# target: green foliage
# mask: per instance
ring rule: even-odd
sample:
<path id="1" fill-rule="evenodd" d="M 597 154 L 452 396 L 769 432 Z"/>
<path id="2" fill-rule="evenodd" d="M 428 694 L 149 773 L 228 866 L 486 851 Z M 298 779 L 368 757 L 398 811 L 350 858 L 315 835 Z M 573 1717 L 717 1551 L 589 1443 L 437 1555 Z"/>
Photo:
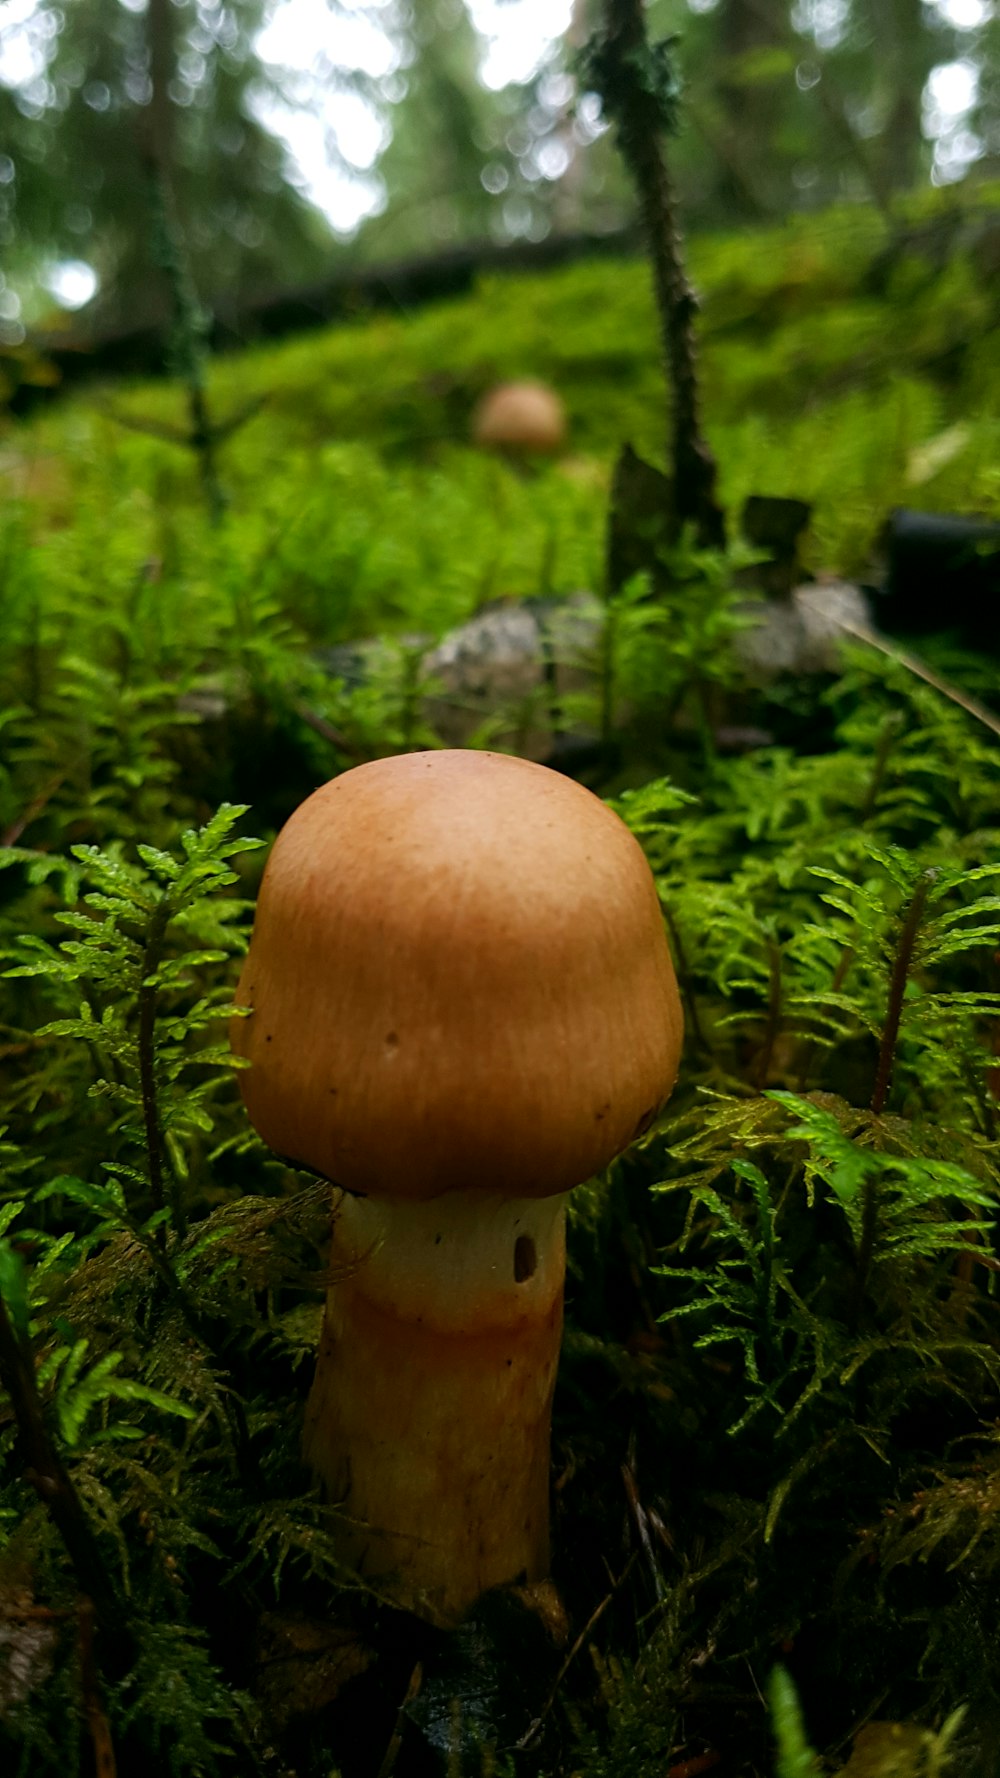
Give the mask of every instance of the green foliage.
<path id="1" fill-rule="evenodd" d="M 56 946 L 36 932 L 23 936 L 20 960 L 5 975 L 52 982 L 56 1003 L 73 1011 L 38 1028 L 37 1039 L 72 1039 L 86 1046 L 92 1059 L 91 1095 L 102 1101 L 105 1140 L 112 1142 L 114 1158 L 103 1161 L 104 1183 L 64 1175 L 48 1182 L 38 1196 L 77 1203 L 102 1219 L 95 1230 L 100 1237 L 125 1221 L 139 1241 L 155 1243 L 168 1210 L 177 1233 L 185 1233 L 187 1215 L 183 1194 L 191 1145 L 214 1130 L 209 1104 L 233 1063 L 227 1046 L 208 1043 L 210 1028 L 233 1013 L 226 986 L 205 986 L 207 972 L 227 960 L 243 941 L 235 922 L 246 912 L 243 901 L 218 893 L 238 881 L 229 860 L 261 844 L 232 834 L 243 808 L 224 806 L 203 830 L 181 835 L 182 861 L 148 844 L 138 844 L 139 865 L 89 845 L 70 848 L 83 881 L 92 884 L 79 909 L 56 913 L 56 923 L 77 935 Z M 158 1018 L 160 1006 L 170 1007 L 170 1017 Z"/>
<path id="2" fill-rule="evenodd" d="M 581 75 L 586 85 L 600 97 L 603 110 L 609 121 L 618 123 L 637 94 L 650 104 L 662 130 L 671 133 L 678 131 L 682 88 L 676 52 L 679 39 L 674 36 L 647 43 L 623 53 L 616 47 L 611 48 L 606 38 L 596 36 L 581 57 Z"/>
<path id="3" fill-rule="evenodd" d="M 618 261 L 561 268 L 544 277 L 488 277 L 473 295 L 415 313 L 349 325 L 215 360 L 206 391 L 212 414 L 227 415 L 264 398 L 265 415 L 226 444 L 225 480 L 241 522 L 216 550 L 203 517 L 197 473 L 166 440 L 119 431 L 99 405 L 75 400 L 10 433 L 12 478 L 37 487 L 4 520 L 19 528 L 39 509 L 59 525 L 35 528 L 36 571 L 54 591 L 77 556 L 81 529 L 93 539 L 82 581 L 88 609 L 126 606 L 126 582 L 149 560 L 160 562 L 157 604 L 166 630 L 214 640 L 218 561 L 232 561 L 236 578 L 252 588 L 260 561 L 289 614 L 328 640 L 392 624 L 417 628 L 459 621 L 484 597 L 537 592 L 547 518 L 558 530 L 555 591 L 592 584 L 611 460 L 627 437 L 644 457 L 661 460 L 662 398 L 655 315 L 645 265 Z M 770 229 L 694 240 L 691 271 L 700 293 L 706 428 L 721 469 L 721 493 L 733 515 L 749 492 L 786 493 L 817 502 L 812 565 L 849 572 L 864 564 L 886 511 L 895 504 L 996 511 L 997 374 L 988 283 L 980 275 L 975 229 L 989 230 L 996 190 L 962 193 L 964 227 L 942 268 L 904 238 L 890 289 L 872 283 L 886 251 L 879 217 L 857 205 Z M 527 374 L 553 382 L 568 404 L 573 450 L 595 461 L 542 471 L 539 487 L 461 450 L 474 402 L 494 380 Z M 177 427 L 182 392 L 160 384 L 116 394 L 115 411 Z M 945 227 L 955 201 L 939 194 L 914 207 L 914 228 Z"/>
<path id="4" fill-rule="evenodd" d="M 21 44 L 33 74 L 4 85 L 0 98 L 0 127 L 11 170 L 0 214 L 19 289 L 52 316 L 53 306 L 38 289 L 46 263 L 84 253 L 102 277 L 103 312 L 112 325 L 136 326 L 151 320 L 162 289 L 150 224 L 145 169 L 150 101 L 134 73 L 152 58 L 171 93 L 164 130 L 163 93 L 156 95 L 180 202 L 194 223 L 197 278 L 215 290 L 317 275 L 328 261 L 332 243 L 322 218 L 284 176 L 285 149 L 246 104 L 248 89 L 271 86 L 271 71 L 255 51 L 265 8 L 247 0 L 223 31 L 212 33 L 192 0 L 152 18 L 97 0 L 93 6 L 62 16 L 45 3 L 28 21 Z"/>
<path id="5" fill-rule="evenodd" d="M 879 1132 L 845 1104 L 830 1110 L 789 1094 L 768 1094 L 796 1118 L 782 1133 L 786 1144 L 805 1143 L 806 1153 L 796 1168 L 794 1145 L 781 1154 L 790 1174 L 782 1194 L 757 1165 L 739 1158 L 727 1162 L 736 1187 L 724 1192 L 704 1183 L 677 1182 L 690 1194 L 681 1252 L 692 1244 L 716 1256 L 710 1270 L 665 1266 L 660 1275 L 693 1283 L 693 1296 L 667 1311 L 667 1316 L 693 1315 L 706 1325 L 694 1340 L 695 1350 L 735 1342 L 741 1354 L 746 1407 L 726 1431 L 733 1438 L 764 1408 L 778 1417 L 777 1437 L 787 1439 L 807 1408 L 845 1435 L 855 1423 L 859 1402 L 849 1388 L 864 1369 L 864 1394 L 891 1380 L 897 1409 L 944 1363 L 971 1359 L 996 1380 L 997 1358 L 991 1346 L 956 1327 L 953 1303 L 939 1301 L 950 1255 L 980 1252 L 991 1231 L 989 1215 L 995 1204 L 995 1186 L 987 1190 L 966 1170 L 945 1161 L 874 1151 L 846 1132 L 860 1125 L 863 1138 L 878 1140 Z M 828 1279 L 817 1289 L 813 1258 L 793 1211 L 796 1186 L 813 1218 L 832 1205 L 843 1214 L 850 1233 L 857 1274 L 840 1302 Z M 744 1116 L 740 1135 L 746 1148 L 775 1150 L 778 1133 L 766 1118 Z M 713 1124 L 734 1132 L 724 1101 L 718 1114 L 707 1111 L 697 1140 L 674 1149 L 678 1155 L 711 1150 Z M 793 1468 L 772 1496 L 766 1533 L 769 1538 L 797 1473 Z"/>
<path id="6" fill-rule="evenodd" d="M 719 694 L 737 683 L 740 673 L 734 647 L 737 636 L 752 624 L 752 602 L 737 591 L 737 575 L 748 555 L 740 546 L 727 553 L 700 548 L 687 538 L 681 546 L 663 550 L 659 556 L 660 579 L 654 595 L 648 574 L 638 574 L 595 604 L 596 640 L 591 647 L 559 650 L 564 665 L 587 676 L 593 689 L 569 693 L 559 699 L 558 724 L 566 729 L 593 728 L 607 747 L 623 732 L 662 731 L 665 724 L 685 721 L 696 729 L 707 764 L 713 756 L 712 710 Z"/>
<path id="7" fill-rule="evenodd" d="M 298 1349 L 268 1298 L 288 1274 L 305 1225 L 315 1238 L 328 1194 L 315 1189 L 267 1199 L 247 1195 L 210 1214 L 189 1199 L 191 1161 L 217 1131 L 214 1100 L 233 1072 L 228 1049 L 212 1042 L 212 1025 L 232 1013 L 229 988 L 213 978 L 241 944 L 246 903 L 228 893 L 238 879 L 231 862 L 260 844 L 233 832 L 243 809 L 225 805 L 202 829 L 183 832 L 175 852 L 140 844 L 136 863 L 116 848 L 74 847 L 74 870 L 87 889 L 79 909 L 55 915 L 72 936 L 57 944 L 30 933 L 8 978 L 44 983 L 55 1001 L 77 1009 L 42 1026 L 39 1037 L 88 1056 L 96 1159 L 87 1176 L 64 1174 L 5 1145 L 8 1200 L 0 1211 L 0 1294 L 19 1346 L 35 1355 L 32 1385 L 51 1447 L 59 1453 L 102 1558 L 122 1595 L 136 1651 L 108 1698 L 113 1737 L 139 1742 L 172 1773 L 214 1772 L 248 1737 L 246 1706 L 221 1674 L 193 1602 L 226 1557 L 230 1586 L 243 1573 L 252 1586 L 269 1574 L 276 1594 L 284 1566 L 334 1574 L 322 1524 L 332 1509 L 286 1494 L 298 1467 L 285 1413 L 253 1393 L 254 1349 L 266 1337 L 271 1367 L 295 1369 Z M 30 1561 L 36 1588 L 63 1597 L 73 1574 L 43 1506 L 9 1461 L 0 1493 L 0 1619 L 5 1578 Z M 0 1745 L 7 1727 L 31 1750 L 35 1771 L 70 1769 L 75 1714 L 68 1713 L 62 1738 L 31 1707 L 6 1723 L 0 1684 Z"/>
<path id="8" fill-rule="evenodd" d="M 121 1352 L 106 1353 L 88 1368 L 84 1369 L 89 1340 L 83 1337 L 70 1346 L 52 1346 L 37 1369 L 36 1379 L 40 1388 L 57 1378 L 52 1401 L 52 1415 L 59 1438 L 70 1449 L 81 1446 L 86 1422 L 95 1411 L 113 1400 L 140 1402 L 187 1419 L 195 1419 L 195 1409 L 161 1391 L 113 1374 L 124 1360 Z M 100 1439 L 142 1438 L 141 1430 L 133 1425 L 104 1424 L 99 1431 L 90 1433 L 88 1443 Z"/>
<path id="9" fill-rule="evenodd" d="M 777 1748 L 775 1778 L 813 1778 L 819 1769 L 816 1755 L 808 1744 L 800 1707 L 793 1683 L 785 1668 L 778 1664 L 772 1669 L 768 1687 L 768 1696 Z"/>
<path id="10" fill-rule="evenodd" d="M 138 1656 L 132 1672 L 116 1687 L 110 1704 L 124 1734 L 138 1729 L 151 1754 L 162 1761 L 161 1768 L 175 1778 L 208 1778 L 231 1769 L 234 1737 L 238 1743 L 245 1735 L 246 1700 L 224 1683 L 204 1644 L 204 1632 L 178 1623 L 148 1623 L 143 1629 Z"/>
<path id="11" fill-rule="evenodd" d="M 299 1462 L 300 1426 L 322 1314 L 329 1191 L 269 1160 L 248 1133 L 223 1035 L 259 869 L 241 812 L 265 835 L 324 777 L 382 752 L 437 744 L 423 644 L 497 598 L 584 596 L 569 609 L 559 670 L 583 675 L 556 701 L 559 738 L 602 742 L 593 774 L 647 850 L 674 948 L 689 1037 L 678 1086 L 658 1128 L 571 1204 L 568 1323 L 555 1415 L 555 1573 L 573 1624 L 536 1740 L 506 1756 L 514 1773 L 649 1778 L 715 1753 L 738 1778 L 772 1778 L 813 1758 L 780 1676 L 760 1700 L 778 1658 L 793 1676 L 810 1736 L 832 1768 L 850 1727 L 884 1713 L 920 1778 L 987 1746 L 996 1694 L 995 1594 L 1000 1581 L 997 1030 L 1000 1026 L 997 743 L 967 712 L 867 648 L 846 650 L 839 674 L 759 687 L 740 666 L 747 556 L 677 547 L 604 600 L 604 498 L 623 433 L 647 448 L 661 426 L 652 316 L 638 268 L 593 266 L 491 285 L 477 298 L 216 363 L 209 381 L 214 413 L 270 389 L 267 419 L 226 444 L 230 508 L 214 530 L 200 506 L 195 468 L 164 439 L 124 432 L 95 404 L 55 408 L 7 440 L 10 457 L 47 473 L 0 517 L 0 1119 L 0 1294 L 51 1454 L 62 1464 L 133 1646 L 122 1671 L 98 1638 L 101 1702 L 124 1770 L 252 1772 L 279 1758 L 306 1778 L 326 1778 L 340 1707 L 284 1740 L 269 1718 L 255 1638 L 273 1613 L 378 1640 L 376 1606 L 337 1560 L 336 1504 L 319 1500 Z M 712 385 L 708 405 L 731 500 L 762 488 L 817 497 L 816 561 L 848 569 L 865 555 L 886 504 L 909 496 L 996 508 L 994 366 L 976 343 L 989 300 L 964 259 L 940 281 L 900 271 L 892 310 L 872 282 L 879 226 L 857 208 L 823 226 L 701 245 Z M 22 1430 L 0 1406 L 0 1757 L 34 1778 L 76 1771 L 88 1757 L 77 1566 L 29 1475 Z M 569 398 L 578 455 L 524 472 L 461 444 L 471 402 L 497 375 L 550 374 Z M 12 1676 L 5 1654 L 16 1612 L 41 1610 L 39 1655 Z M 386 1708 L 391 1721 L 419 1657 L 394 1620 Z M 173 422 L 177 390 L 127 391 L 126 410 Z M 970 341 L 945 380 L 932 367 L 953 330 Z M 514 732 L 524 710 L 483 719 L 479 741 Z M 596 639 L 586 661 L 572 640 L 582 611 Z M 964 663 L 984 697 L 992 668 Z"/>

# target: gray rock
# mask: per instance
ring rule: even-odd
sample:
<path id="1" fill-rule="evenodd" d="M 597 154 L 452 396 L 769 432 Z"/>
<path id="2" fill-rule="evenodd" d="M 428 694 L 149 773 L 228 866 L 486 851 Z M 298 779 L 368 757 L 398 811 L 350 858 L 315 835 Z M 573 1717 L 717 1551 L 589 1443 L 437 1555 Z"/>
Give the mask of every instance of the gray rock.
<path id="1" fill-rule="evenodd" d="M 850 582 L 831 580 L 803 584 L 795 588 L 789 597 L 747 607 L 755 622 L 737 637 L 736 649 L 749 676 L 761 684 L 785 674 L 807 674 L 836 671 L 843 637 L 856 627 L 872 628 L 871 606 L 862 589 Z"/>
<path id="2" fill-rule="evenodd" d="M 331 678 L 341 680 L 348 690 L 391 677 L 400 666 L 402 651 L 418 659 L 422 686 L 421 719 L 446 746 L 493 745 L 539 761 L 552 757 L 563 700 L 598 691 L 598 657 L 602 620 L 602 605 L 593 593 L 581 591 L 562 601 L 536 601 L 493 605 L 437 642 L 412 633 L 396 640 L 368 638 L 318 651 L 314 659 Z M 736 636 L 735 647 L 750 680 L 763 685 L 784 674 L 809 674 L 836 670 L 844 630 L 872 628 L 871 608 L 863 591 L 853 583 L 830 580 L 799 585 L 789 597 L 761 601 L 746 607 L 752 622 Z M 226 701 L 212 688 L 185 697 L 184 708 L 201 721 L 221 718 Z M 572 721 L 573 734 L 586 739 L 587 725 Z"/>
<path id="3" fill-rule="evenodd" d="M 551 752 L 556 714 L 564 696 L 590 688 L 595 678 L 588 662 L 600 633 L 600 608 L 591 594 L 580 593 L 560 604 L 544 602 L 493 607 L 448 635 L 426 655 L 423 665 L 435 688 L 425 707 L 426 720 L 448 746 L 464 746 L 476 738 L 487 738 L 495 745 L 512 746 L 526 758 L 544 759 Z"/>

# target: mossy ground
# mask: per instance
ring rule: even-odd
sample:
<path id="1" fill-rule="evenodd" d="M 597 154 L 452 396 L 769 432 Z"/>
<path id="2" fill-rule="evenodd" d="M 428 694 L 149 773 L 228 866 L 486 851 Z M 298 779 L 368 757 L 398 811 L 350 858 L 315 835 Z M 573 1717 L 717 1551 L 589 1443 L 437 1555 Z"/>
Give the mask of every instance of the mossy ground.
<path id="1" fill-rule="evenodd" d="M 995 740 L 966 713 L 870 653 L 845 659 L 843 672 L 761 689 L 740 676 L 730 565 L 680 552 L 661 610 L 630 594 L 608 618 L 621 694 L 635 718 L 591 771 L 647 845 L 674 939 L 688 1016 L 688 1057 L 667 1121 L 605 1179 L 578 1192 L 571 1234 L 569 1316 L 554 1431 L 555 1577 L 569 1619 L 565 1639 L 545 1600 L 495 1600 L 463 1639 L 445 1643 L 352 1592 L 331 1551 L 329 1513 L 300 1467 L 297 1438 L 317 1329 L 325 1192 L 268 1159 L 250 1137 L 209 1021 L 224 1010 L 261 863 L 212 829 L 185 902 L 165 860 L 223 799 L 252 805 L 242 828 L 265 837 L 313 784 L 363 757 L 424 740 L 406 636 L 459 624 L 488 600 L 601 590 L 610 471 L 623 440 L 662 461 L 668 414 L 645 267 L 604 261 L 534 278 L 490 279 L 472 298 L 306 336 L 214 363 L 209 398 L 217 418 L 258 394 L 266 403 L 222 448 L 227 516 L 213 529 L 189 453 L 120 423 L 179 424 L 183 395 L 169 383 L 91 391 L 0 434 L 0 468 L 14 494 L 1 519 L 0 944 L 8 964 L 37 970 L 0 982 L 2 1180 L 15 1272 L 28 1274 L 46 1410 L 134 1635 L 133 1666 L 93 1677 L 77 1626 L 77 1586 L 1 1409 L 0 1653 L 34 1624 L 26 1666 L 0 1668 L 0 1747 L 31 1778 L 85 1768 L 103 1715 L 125 1772 L 371 1773 L 446 1768 L 464 1712 L 466 1760 L 523 1773 L 655 1778 L 699 1759 L 731 1778 L 796 1770 L 791 1727 L 776 1757 L 764 1693 L 776 1662 L 789 1666 L 828 1771 L 844 1766 L 853 1732 L 874 1716 L 910 1724 L 898 1778 L 945 1770 L 944 1722 L 964 1704 L 963 1771 L 997 1772 L 998 1687 L 995 1241 L 998 805 Z M 849 575 L 865 569 L 893 504 L 1000 514 L 995 192 L 917 207 L 896 241 L 862 208 L 691 247 L 703 304 L 705 416 L 731 518 L 751 492 L 811 500 L 810 565 Z M 551 379 L 570 409 L 571 449 L 545 466 L 515 466 L 470 450 L 468 416 L 484 387 L 513 374 Z M 316 647 L 376 632 L 402 639 L 375 684 L 333 684 L 314 660 Z M 158 1090 L 163 1151 L 152 1170 L 142 1089 Z M 725 725 L 767 731 L 734 758 L 715 743 Z M 173 1182 L 171 1235 L 157 1234 L 158 1174 Z M 112 1374 L 148 1392 L 114 1395 Z"/>

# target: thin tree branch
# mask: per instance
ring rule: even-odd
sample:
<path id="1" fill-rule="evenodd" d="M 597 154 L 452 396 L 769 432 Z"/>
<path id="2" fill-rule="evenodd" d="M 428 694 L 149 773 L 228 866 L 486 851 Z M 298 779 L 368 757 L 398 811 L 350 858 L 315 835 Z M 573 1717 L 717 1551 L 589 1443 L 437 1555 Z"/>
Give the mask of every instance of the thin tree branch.
<path id="1" fill-rule="evenodd" d="M 702 546 L 723 547 L 725 540 L 724 519 L 715 499 L 716 463 L 701 431 L 694 323 L 698 304 L 686 274 L 675 196 L 661 140 L 666 123 L 664 100 L 643 73 L 653 65 L 654 54 L 646 35 L 643 0 L 605 0 L 603 35 L 593 57 L 602 102 L 617 126 L 621 153 L 635 184 L 653 275 L 664 355 L 673 398 L 669 445 L 677 528 L 691 522 Z"/>
<path id="2" fill-rule="evenodd" d="M 116 1666 L 124 1671 L 131 1662 L 132 1639 L 124 1624 L 121 1604 L 108 1574 L 78 1494 L 48 1432 L 35 1378 L 33 1356 L 18 1337 L 4 1302 L 0 1296 L 0 1382 L 11 1400 L 25 1460 L 24 1476 L 48 1512 L 62 1540 L 82 1595 L 91 1602 L 96 1622 L 106 1640 Z"/>
<path id="3" fill-rule="evenodd" d="M 923 917 L 928 893 L 937 873 L 931 868 L 923 873 L 907 908 L 893 966 L 887 1009 L 870 1109 L 877 1117 L 883 1112 L 890 1084 L 905 991 L 911 967 L 916 939 Z"/>

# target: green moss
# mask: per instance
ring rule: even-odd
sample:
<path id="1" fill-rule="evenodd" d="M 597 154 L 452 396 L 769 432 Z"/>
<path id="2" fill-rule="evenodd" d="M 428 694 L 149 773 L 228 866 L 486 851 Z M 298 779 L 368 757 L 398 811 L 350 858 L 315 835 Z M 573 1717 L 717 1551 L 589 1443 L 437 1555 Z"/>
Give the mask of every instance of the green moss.
<path id="1" fill-rule="evenodd" d="M 480 1624 L 450 1650 L 385 1613 L 337 1564 L 333 1517 L 299 1466 L 299 1434 L 322 1298 L 326 1190 L 269 1160 L 249 1135 L 219 1032 L 261 865 L 231 840 L 231 810 L 194 841 L 217 801 L 254 801 L 248 824 L 266 835 L 319 779 L 423 733 L 413 708 L 414 632 L 441 632 L 491 598 L 601 588 L 609 468 L 623 437 L 658 456 L 665 402 L 645 268 L 602 261 L 538 278 L 492 279 L 474 296 L 405 317 L 360 322 L 216 362 L 210 382 L 217 417 L 260 392 L 268 403 L 224 448 L 229 516 L 213 531 L 185 452 L 117 424 L 109 408 L 168 422 L 180 397 L 167 383 L 72 400 L 4 433 L 4 472 L 29 483 L 0 519 L 0 954 L 0 1038 L 0 1277 L 41 1401 L 131 1635 L 131 1666 L 102 1672 L 101 1700 L 124 1772 L 351 1771 L 359 1735 L 377 1773 L 398 1728 L 397 1778 L 419 1760 L 418 1666 L 453 1769 L 482 1770 L 480 1753 L 446 1747 L 452 1686 L 472 1722 L 516 1719 L 524 1676 Z M 598 690 L 564 702 L 565 727 L 607 731 L 594 782 L 609 789 L 648 851 L 675 944 L 689 1030 L 685 1064 L 668 1115 L 608 1177 L 580 1190 L 571 1222 L 569 1315 L 555 1421 L 556 1575 L 572 1624 L 558 1651 L 534 1601 L 531 1710 L 499 1757 L 512 1778 L 651 1778 L 714 1753 L 735 1778 L 844 1763 L 849 1730 L 874 1712 L 903 1724 L 914 1773 L 960 1769 L 988 1778 L 997 1707 L 996 1198 L 1000 1167 L 993 1050 L 999 1014 L 996 749 L 991 732 L 898 666 L 859 651 L 833 676 L 760 691 L 740 673 L 735 560 L 678 550 L 654 603 L 639 577 L 605 607 Z M 852 209 L 762 235 L 698 243 L 707 417 L 731 510 L 755 490 L 814 498 L 813 563 L 853 571 L 895 501 L 997 511 L 997 370 L 975 232 L 997 201 L 985 191 L 940 250 L 938 199 L 889 258 L 878 218 Z M 94 1720 L 73 1567 L 0 1412 L 0 1753 L 34 1778 L 82 1769 Z M 572 455 L 523 470 L 470 450 L 464 436 L 474 398 L 497 375 L 552 377 L 572 413 Z M 316 646 L 378 631 L 395 637 L 369 684 L 330 683 Z M 325 1699 L 318 1716 L 274 1725 L 260 1646 L 291 1661 L 289 1695 Z M 4 1666 L 5 1630 L 27 1603 L 49 1627 L 23 1671 Z M 334 1653 L 314 1658 L 317 1625 L 348 1651 L 359 1689 L 336 1697 Z M 717 752 L 719 729 L 773 728 L 737 759 Z M 779 1660 L 795 1686 L 773 1700 L 775 1740 L 763 1696 Z"/>

